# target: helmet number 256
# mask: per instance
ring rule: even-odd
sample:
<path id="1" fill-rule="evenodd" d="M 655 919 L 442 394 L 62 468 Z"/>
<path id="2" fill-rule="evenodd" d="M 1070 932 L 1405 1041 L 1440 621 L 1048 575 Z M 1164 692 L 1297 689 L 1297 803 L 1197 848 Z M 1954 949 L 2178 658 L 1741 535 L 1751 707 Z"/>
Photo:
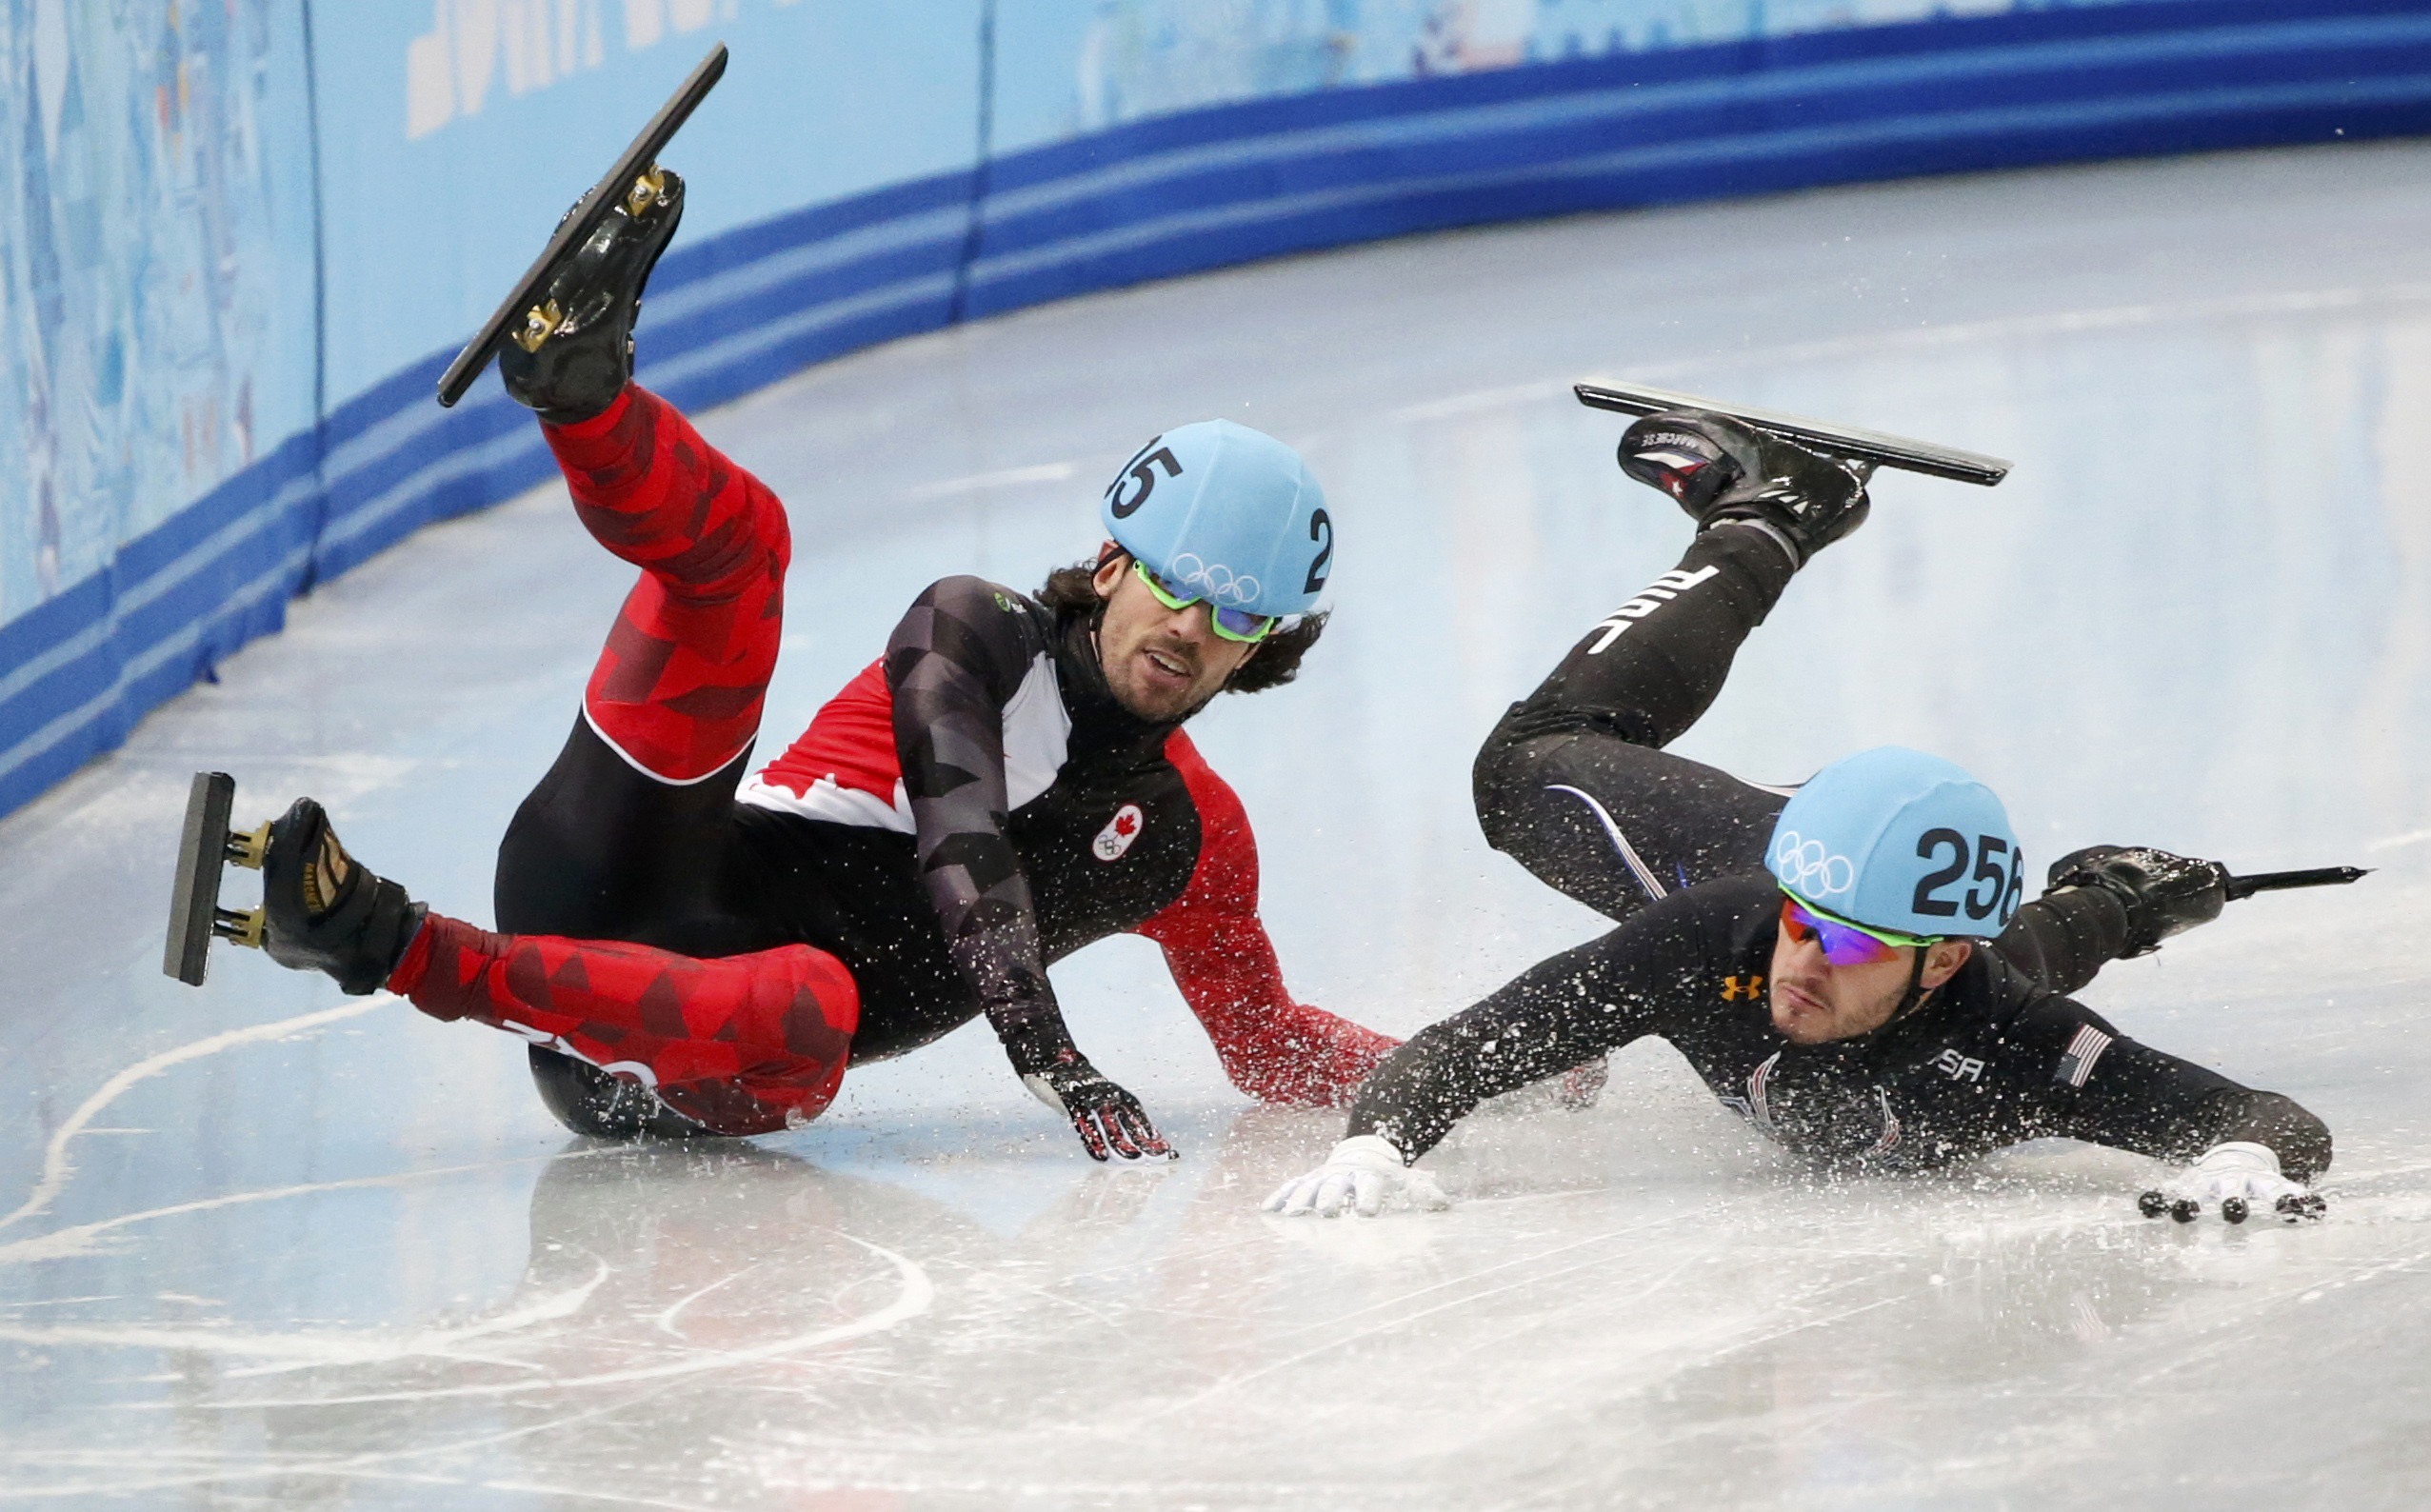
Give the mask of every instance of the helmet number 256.
<path id="1" fill-rule="evenodd" d="M 1956 917 L 1963 904 L 1969 920 L 2008 919 L 2020 904 L 2023 885 L 2023 852 L 1999 836 L 1978 835 L 1972 848 L 1963 833 L 1944 826 L 1928 829 L 1918 841 L 1917 856 L 1929 862 L 1946 853 L 1948 860 L 1918 880 L 1911 902 L 1916 913 L 1936 917 Z M 1943 889 L 1967 876 L 1971 855 L 1975 863 L 1970 885 L 1958 897 L 1939 896 Z"/>

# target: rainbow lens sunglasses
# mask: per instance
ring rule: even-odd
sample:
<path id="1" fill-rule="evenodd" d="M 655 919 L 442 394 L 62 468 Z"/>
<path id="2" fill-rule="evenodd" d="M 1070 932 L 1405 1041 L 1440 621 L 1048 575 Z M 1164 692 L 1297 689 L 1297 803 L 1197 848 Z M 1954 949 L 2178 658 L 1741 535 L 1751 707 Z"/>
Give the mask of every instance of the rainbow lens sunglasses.
<path id="1" fill-rule="evenodd" d="M 1256 614 L 1238 608 L 1211 606 L 1212 628 L 1220 638 L 1238 643 L 1256 643 L 1266 637 L 1279 622 L 1280 617 Z M 1201 597 L 1179 592 L 1135 558 L 1133 563 L 1135 573 L 1166 609 L 1179 611 L 1202 601 Z"/>
<path id="2" fill-rule="evenodd" d="M 1779 920 L 1795 944 L 1817 941 L 1827 963 L 1836 965 L 1868 965 L 1894 960 L 1899 949 L 1927 946 L 1939 943 L 1939 939 L 1869 928 L 1833 917 L 1810 906 L 1785 891 Z"/>

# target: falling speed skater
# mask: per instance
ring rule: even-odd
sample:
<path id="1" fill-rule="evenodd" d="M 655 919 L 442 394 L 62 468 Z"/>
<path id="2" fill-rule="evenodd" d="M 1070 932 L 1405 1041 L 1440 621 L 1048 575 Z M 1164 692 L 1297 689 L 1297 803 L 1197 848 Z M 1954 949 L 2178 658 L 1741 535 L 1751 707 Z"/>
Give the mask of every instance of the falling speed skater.
<path id="1" fill-rule="evenodd" d="M 1035 593 L 964 575 L 936 582 L 906 607 L 882 650 L 773 762 L 750 762 L 780 640 L 790 537 L 777 496 L 632 378 L 633 332 L 647 281 L 684 210 L 683 179 L 651 165 L 534 268 L 529 316 L 485 332 L 509 396 L 535 412 L 585 527 L 639 574 L 608 630 L 564 748 L 519 808 L 498 847 L 494 931 L 440 911 L 351 858 L 312 799 L 222 853 L 222 829 L 190 814 L 169 969 L 198 984 L 212 933 L 261 945 L 282 965 L 328 973 L 348 992 L 393 989 L 433 1017 L 486 1023 L 526 1040 L 542 1099 L 575 1132 L 611 1138 L 763 1134 L 817 1117 L 851 1064 L 903 1055 L 983 1016 L 1001 1040 L 1013 1078 L 1069 1123 L 1091 1158 L 1172 1156 L 1144 1102 L 1090 1063 L 1067 1029 L 1046 968 L 1087 943 L 1123 932 L 1153 939 L 1236 1085 L 1283 1104 L 1339 1105 L 1397 1042 L 1291 998 L 1258 910 L 1259 860 L 1245 809 L 1184 732 L 1220 693 L 1254 693 L 1290 681 L 1321 636 L 1335 539 L 1322 488 L 1289 446 L 1226 420 L 1178 425 L 1117 466 L 1099 505 L 1105 538 L 1084 561 L 1048 571 Z M 223 858 L 263 869 L 266 907 L 242 918 L 214 907 Z M 206 773 L 196 799 L 223 819 L 229 780 Z"/>
<path id="2" fill-rule="evenodd" d="M 1604 936 L 1544 961 L 1480 1003 L 1425 1029 L 1385 1058 L 1353 1101 L 1346 1135 L 1320 1165 L 1273 1191 L 1265 1208 L 1291 1218 L 1445 1206 L 1444 1193 L 1415 1164 L 1478 1104 L 1652 1034 L 1678 1048 L 1722 1103 L 1783 1146 L 1850 1171 L 1932 1168 L 2032 1138 L 2071 1137 L 2153 1156 L 2178 1168 L 2139 1204 L 2147 1214 L 2313 1217 L 2323 1205 L 2311 1188 L 2332 1159 L 2329 1130 L 2301 1105 L 2137 1043 L 2074 998 L 2108 961 L 2143 954 L 2262 887 L 2354 880 L 2353 870 L 2238 879 L 2218 864 L 2142 846 L 2095 846 L 2062 857 L 2029 901 L 2025 857 L 1999 797 L 1947 760 L 1892 746 L 1845 757 L 1796 789 L 1762 787 L 1664 751 L 1714 700 L 1738 647 L 1813 555 L 1857 529 L 1870 507 L 1859 470 L 1723 414 L 1668 411 L 1639 420 L 1620 445 L 1624 470 L 1671 495 L 1699 524 L 1682 564 L 1589 631 L 1530 697 L 1511 706 L 1476 759 L 1477 810 L 1488 839 L 1544 881 L 1616 921 Z"/>

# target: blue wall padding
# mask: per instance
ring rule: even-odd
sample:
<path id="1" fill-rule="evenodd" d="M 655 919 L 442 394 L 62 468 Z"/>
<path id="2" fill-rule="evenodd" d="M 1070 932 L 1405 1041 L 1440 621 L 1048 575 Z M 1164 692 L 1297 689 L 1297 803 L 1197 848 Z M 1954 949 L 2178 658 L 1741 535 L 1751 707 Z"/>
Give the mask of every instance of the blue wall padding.
<path id="1" fill-rule="evenodd" d="M 693 409 L 733 398 L 841 352 L 1044 301 L 1261 258 L 1443 228 L 1923 174 L 2431 131 L 2431 0 L 2178 0 L 1930 21 L 1559 63 L 1256 101 L 1152 119 L 781 215 L 672 250 L 656 275 L 642 328 L 643 381 Z M 334 408 L 316 435 L 298 436 L 120 552 L 115 566 L 0 627 L 0 812 L 15 806 L 126 735 L 135 721 L 251 637 L 279 627 L 289 595 L 349 567 L 425 524 L 501 502 L 550 475 L 537 428 L 488 379 L 453 412 L 430 402 L 443 350 Z"/>

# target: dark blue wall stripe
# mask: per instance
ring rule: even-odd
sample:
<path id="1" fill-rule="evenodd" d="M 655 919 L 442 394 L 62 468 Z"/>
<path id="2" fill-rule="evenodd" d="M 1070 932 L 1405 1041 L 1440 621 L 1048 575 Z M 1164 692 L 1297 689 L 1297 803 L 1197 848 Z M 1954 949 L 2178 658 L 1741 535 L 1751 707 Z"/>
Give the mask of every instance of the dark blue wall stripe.
<path id="1" fill-rule="evenodd" d="M 831 357 L 974 315 L 1269 256 L 1466 225 L 1880 179 L 2128 156 L 2431 132 L 2431 0 L 2174 0 L 2164 3 L 2034 10 L 1523 67 L 1497 72 L 1248 102 L 1142 122 L 784 215 L 670 251 L 652 283 L 641 379 L 688 408 L 722 403 Z M 110 568 L 0 627 L 0 813 L 123 740 L 135 722 L 249 639 L 281 627 L 286 601 L 304 585 L 345 570 L 426 524 L 499 503 L 552 474 L 538 430 L 488 378 L 454 411 L 429 402 L 446 351 L 387 378 L 119 552 Z"/>

